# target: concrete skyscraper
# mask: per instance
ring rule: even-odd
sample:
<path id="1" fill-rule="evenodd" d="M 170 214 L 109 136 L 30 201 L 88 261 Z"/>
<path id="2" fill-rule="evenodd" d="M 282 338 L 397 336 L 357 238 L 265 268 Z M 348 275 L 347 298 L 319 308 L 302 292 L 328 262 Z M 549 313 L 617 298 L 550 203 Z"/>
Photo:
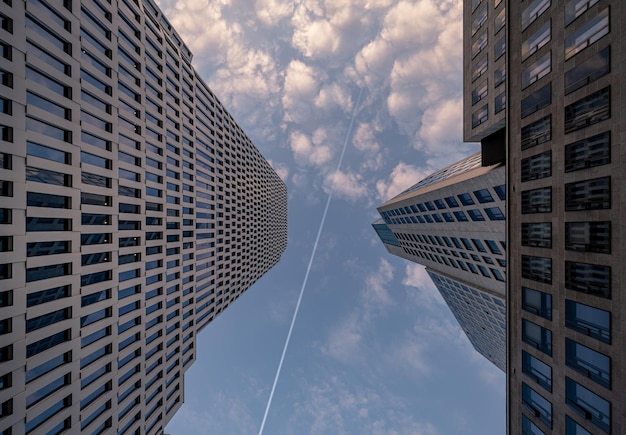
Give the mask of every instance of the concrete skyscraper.
<path id="1" fill-rule="evenodd" d="M 623 97 L 626 80 L 625 42 L 626 4 L 621 0 L 467 0 L 464 4 L 464 139 L 482 142 L 483 153 L 499 155 L 506 151 L 507 184 L 508 400 L 508 434 L 626 434 L 625 408 L 626 368 L 626 299 L 621 285 L 626 281 L 625 226 L 626 164 L 626 108 Z"/>
<path id="2" fill-rule="evenodd" d="M 506 339 L 505 283 L 506 267 L 505 231 L 505 167 L 500 163 L 484 166 L 481 154 L 477 153 L 430 175 L 377 208 L 382 217 L 372 225 L 390 253 L 426 266 L 426 270 L 476 350 L 505 372 L 506 368 Z"/>
<path id="3" fill-rule="evenodd" d="M 184 374 L 195 360 L 196 334 L 280 260 L 287 243 L 287 187 L 191 66 L 192 54 L 152 0 L 0 0 L 0 434 L 113 433 L 159 434 L 183 402 Z"/>

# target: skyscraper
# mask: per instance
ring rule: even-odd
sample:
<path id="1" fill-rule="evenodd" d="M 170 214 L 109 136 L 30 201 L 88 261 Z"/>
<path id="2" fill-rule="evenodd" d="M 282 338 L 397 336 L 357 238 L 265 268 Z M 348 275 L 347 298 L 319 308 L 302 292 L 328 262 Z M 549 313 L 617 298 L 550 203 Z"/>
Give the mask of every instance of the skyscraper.
<path id="1" fill-rule="evenodd" d="M 372 225 L 390 253 L 426 266 L 428 273 L 475 349 L 502 370 L 506 371 L 505 278 L 506 271 L 505 226 L 505 187 L 504 183 L 505 169 L 501 163 L 485 166 L 480 152 L 432 174 L 377 208 L 382 217 Z"/>
<path id="2" fill-rule="evenodd" d="M 191 66 L 192 54 L 152 0 L 87 1 L 1 0 L 0 11 L 0 434 L 41 433 L 160 433 L 183 402 L 184 374 L 195 359 L 196 334 L 278 261 L 287 244 L 287 191 L 282 181 Z"/>
<path id="3" fill-rule="evenodd" d="M 502 138 L 506 146 L 507 187 L 508 301 L 508 434 L 569 434 L 624 433 L 626 335 L 623 330 L 626 306 L 620 284 L 626 281 L 624 220 L 625 152 L 621 144 L 625 136 L 626 116 L 623 99 L 626 64 L 624 54 L 626 7 L 623 1 L 595 0 L 547 0 L 503 1 L 474 0 L 465 2 L 464 21 L 465 78 L 465 140 L 481 140 L 484 154 L 501 153 L 492 138 Z"/>

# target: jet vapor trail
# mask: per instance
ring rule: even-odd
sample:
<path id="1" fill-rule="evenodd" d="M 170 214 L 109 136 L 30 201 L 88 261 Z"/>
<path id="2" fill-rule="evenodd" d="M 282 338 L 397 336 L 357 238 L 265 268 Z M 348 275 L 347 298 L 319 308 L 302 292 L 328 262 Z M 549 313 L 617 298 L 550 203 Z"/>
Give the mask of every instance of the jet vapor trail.
<path id="1" fill-rule="evenodd" d="M 279 363 L 270 394 L 259 431 L 259 435 L 262 435 L 267 418 L 271 405 L 278 380 L 280 376 L 284 360 L 290 341 L 295 322 L 297 317 L 312 265 L 315 256 L 319 241 L 325 222 L 327 214 L 332 197 L 332 189 L 330 190 L 318 230 L 308 265 L 306 271 L 297 302 Z M 335 173 L 340 170 L 349 139 L 352 131 L 353 125 L 360 103 L 363 90 L 361 87 L 359 94 L 346 135 L 338 164 Z"/>

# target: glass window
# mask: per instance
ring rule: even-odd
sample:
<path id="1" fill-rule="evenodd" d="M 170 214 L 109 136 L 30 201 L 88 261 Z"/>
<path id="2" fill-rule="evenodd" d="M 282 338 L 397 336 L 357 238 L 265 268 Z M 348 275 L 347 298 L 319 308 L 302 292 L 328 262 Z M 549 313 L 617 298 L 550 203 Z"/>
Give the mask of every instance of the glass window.
<path id="1" fill-rule="evenodd" d="M 69 285 L 62 286 L 27 294 L 27 306 L 30 307 L 38 305 L 67 297 L 69 297 L 71 293 L 71 286 Z"/>
<path id="2" fill-rule="evenodd" d="M 602 221 L 600 222 L 565 222 L 565 249 L 570 250 L 588 252 L 611 253 L 611 221 Z"/>
<path id="3" fill-rule="evenodd" d="M 566 319 L 565 323 L 568 328 L 576 330 L 586 335 L 610 344 L 611 340 L 611 331 L 610 312 L 575 302 L 570 300 L 566 300 Z"/>
<path id="4" fill-rule="evenodd" d="M 485 241 L 489 248 L 492 253 L 496 255 L 501 255 L 502 253 L 495 242 L 491 240 L 485 240 Z"/>
<path id="5" fill-rule="evenodd" d="M 506 65 L 500 65 L 502 66 L 496 68 L 494 71 L 494 88 L 496 88 L 505 82 L 506 78 Z"/>
<path id="6" fill-rule="evenodd" d="M 573 419 L 566 415 L 566 435 L 593 435 L 585 429 L 576 422 Z"/>
<path id="7" fill-rule="evenodd" d="M 522 383 L 522 404 L 548 427 L 552 429 L 552 404 L 542 396 L 524 383 Z"/>
<path id="8" fill-rule="evenodd" d="M 48 409 L 37 416 L 31 419 L 26 421 L 24 428 L 26 433 L 30 433 L 35 429 L 51 418 L 62 410 L 70 406 L 71 406 L 71 395 L 69 395 L 54 404 Z M 63 424 L 63 429 L 65 429 L 65 424 Z"/>
<path id="9" fill-rule="evenodd" d="M 522 71 L 522 89 L 526 88 L 551 72 L 551 53 L 549 52 L 543 56 L 539 58 L 534 62 L 526 65 Z"/>
<path id="10" fill-rule="evenodd" d="M 565 288 L 576 291 L 587 293 L 606 298 L 611 298 L 611 267 L 607 266 L 567 261 L 565 263 Z"/>
<path id="11" fill-rule="evenodd" d="M 54 115 L 67 120 L 71 120 L 71 110 L 67 108 L 31 92 L 27 92 L 26 101 L 27 105 L 35 107 L 41 109 L 47 113 Z"/>
<path id="12" fill-rule="evenodd" d="M 550 393 L 552 390 L 552 370 L 550 366 L 525 351 L 522 351 L 522 371 Z"/>
<path id="13" fill-rule="evenodd" d="M 522 43 L 521 53 L 523 62 L 525 60 L 549 42 L 551 38 L 551 21 L 547 20 L 544 24 L 527 39 Z"/>
<path id="14" fill-rule="evenodd" d="M 64 308 L 62 309 L 53 311 L 37 317 L 30 319 L 26 320 L 26 332 L 28 333 L 51 325 L 66 319 L 71 318 L 71 308 Z"/>
<path id="15" fill-rule="evenodd" d="M 57 126 L 50 123 L 45 122 L 26 116 L 26 129 L 30 131 L 44 135 L 48 137 L 56 140 L 65 142 L 70 143 L 72 142 L 72 131 L 63 129 Z"/>
<path id="16" fill-rule="evenodd" d="M 552 355 L 552 345 L 551 340 L 552 338 L 551 331 L 525 319 L 522 319 L 522 341 L 530 345 L 544 353 L 550 356 Z"/>
<path id="17" fill-rule="evenodd" d="M 552 224 L 548 222 L 546 223 L 522 223 L 522 246 L 526 246 L 546 248 L 552 248 Z"/>
<path id="18" fill-rule="evenodd" d="M 71 362 L 71 352 L 67 352 L 60 355 L 55 356 L 51 359 L 33 368 L 27 369 L 25 377 L 26 383 L 29 383 L 43 375 L 67 363 Z"/>
<path id="19" fill-rule="evenodd" d="M 494 59 L 496 60 L 500 58 L 506 51 L 506 37 L 501 37 L 494 45 Z"/>
<path id="20" fill-rule="evenodd" d="M 604 432 L 610 433 L 611 427 L 611 404 L 607 401 L 589 390 L 578 384 L 567 376 L 566 378 L 566 403 L 576 412 L 594 424 Z"/>
<path id="21" fill-rule="evenodd" d="M 472 114 L 472 128 L 476 128 L 477 127 L 488 120 L 488 105 L 486 104 Z"/>
<path id="22" fill-rule="evenodd" d="M 93 165 L 99 167 L 106 169 L 112 169 L 112 160 L 93 154 L 81 150 L 81 163 Z"/>
<path id="23" fill-rule="evenodd" d="M 61 151 L 51 147 L 38 144 L 28 141 L 27 144 L 27 154 L 38 157 L 48 160 L 60 163 L 67 164 L 71 164 L 71 154 L 66 152 Z"/>
<path id="24" fill-rule="evenodd" d="M 472 68 L 472 81 L 474 81 L 481 77 L 487 70 L 488 68 L 488 58 L 486 54 L 485 57 L 475 62 L 473 67 Z"/>
<path id="25" fill-rule="evenodd" d="M 533 313 L 548 320 L 552 320 L 552 298 L 550 294 L 542 292 L 526 287 L 522 287 L 522 308 L 526 311 Z"/>
<path id="26" fill-rule="evenodd" d="M 571 211 L 602 209 L 611 209 L 611 181 L 610 177 L 603 177 L 594 179 L 565 184 L 565 211 Z"/>
<path id="27" fill-rule="evenodd" d="M 525 435 L 545 435 L 545 433 L 538 428 L 526 415 L 522 414 L 522 434 Z"/>
<path id="28" fill-rule="evenodd" d="M 610 72 L 610 47 L 605 48 L 585 61 L 577 65 L 573 68 L 565 72 L 565 95 L 575 91 L 596 80 Z"/>
<path id="29" fill-rule="evenodd" d="M 52 241 L 48 242 L 33 242 L 27 244 L 27 256 L 31 257 L 47 255 L 52 255 L 70 252 L 71 246 L 70 241 Z"/>
<path id="30" fill-rule="evenodd" d="M 498 33 L 505 26 L 506 22 L 506 8 L 503 7 L 500 11 L 496 16 L 494 21 L 495 25 L 494 33 Z"/>
<path id="31" fill-rule="evenodd" d="M 112 280 L 110 269 L 106 271 L 102 271 L 84 275 L 81 276 L 81 286 L 86 286 L 91 285 L 102 282 Z"/>
<path id="32" fill-rule="evenodd" d="M 484 221 L 485 219 L 478 209 L 474 209 L 472 210 L 468 210 L 467 212 L 470 217 L 472 220 L 473 221 Z"/>
<path id="33" fill-rule="evenodd" d="M 570 133 L 594 124 L 601 122 L 610 118 L 610 87 L 606 87 L 587 96 L 565 107 L 565 133 Z"/>
<path id="34" fill-rule="evenodd" d="M 456 218 L 458 222 L 467 222 L 468 220 L 468 219 L 464 212 L 460 211 L 455 211 L 457 212 L 453 212 L 453 213 Z"/>
<path id="35" fill-rule="evenodd" d="M 551 103 L 551 83 L 548 84 L 537 90 L 531 94 L 521 100 L 521 117 L 524 118 L 541 109 L 550 105 Z"/>
<path id="36" fill-rule="evenodd" d="M 549 141 L 551 140 L 551 115 L 548 115 L 526 126 L 521 129 L 521 148 L 524 150 Z"/>
<path id="37" fill-rule="evenodd" d="M 474 194 L 479 202 L 480 203 L 487 203 L 494 202 L 493 198 L 489 192 L 488 189 L 480 189 L 482 190 L 474 191 Z"/>
<path id="38" fill-rule="evenodd" d="M 72 187 L 72 176 L 67 174 L 55 171 L 33 167 L 31 166 L 26 166 L 26 181 L 69 187 Z"/>
<path id="39" fill-rule="evenodd" d="M 71 231 L 72 227 L 72 219 L 56 218 L 32 217 L 26 217 L 26 232 L 64 231 Z"/>
<path id="40" fill-rule="evenodd" d="M 469 193 L 464 193 L 459 195 L 458 196 L 458 197 L 462 204 L 466 206 L 475 204 Z"/>
<path id="41" fill-rule="evenodd" d="M 522 277 L 528 279 L 539 282 L 551 284 L 552 280 L 552 261 L 550 258 L 522 255 Z"/>
<path id="42" fill-rule="evenodd" d="M 565 59 L 567 60 L 598 40 L 609 33 L 609 9 L 605 8 L 594 17 L 586 23 L 576 28 L 572 34 L 565 39 Z"/>
<path id="43" fill-rule="evenodd" d="M 521 179 L 523 182 L 552 176 L 551 175 L 551 150 L 543 153 L 526 158 L 521 161 Z"/>
<path id="44" fill-rule="evenodd" d="M 605 132 L 565 146 L 565 172 L 569 172 L 607 164 L 610 163 L 610 155 L 611 141 L 610 132 Z"/>
<path id="45" fill-rule="evenodd" d="M 98 291 L 94 293 L 88 294 L 81 297 L 81 307 L 85 307 L 111 298 L 111 289 L 106 289 L 104 290 Z"/>
<path id="46" fill-rule="evenodd" d="M 487 80 L 484 80 L 483 82 L 479 84 L 473 89 L 472 90 L 472 105 L 474 105 L 481 101 L 481 100 L 487 96 L 488 92 L 488 84 Z"/>
<path id="47" fill-rule="evenodd" d="M 85 192 L 81 192 L 81 204 L 86 205 L 108 206 L 109 208 L 112 204 L 112 200 L 110 196 L 96 194 Z"/>
<path id="48" fill-rule="evenodd" d="M 549 8 L 551 4 L 551 0 L 534 0 L 529 2 L 527 6 L 523 9 L 521 18 L 522 26 L 522 30 L 526 29 L 529 25 L 535 21 L 539 16 Z"/>
<path id="49" fill-rule="evenodd" d="M 71 330 L 67 329 L 35 342 L 31 344 L 27 345 L 27 359 L 33 356 L 51 348 L 63 342 L 71 340 Z"/>
<path id="50" fill-rule="evenodd" d="M 30 282 L 47 279 L 50 279 L 71 274 L 71 263 L 65 263 L 63 264 L 49 265 L 37 267 L 30 268 L 26 269 L 26 282 Z"/>
<path id="51" fill-rule="evenodd" d="M 552 187 L 545 187 L 531 190 L 522 191 L 522 214 L 541 213 L 552 212 Z"/>
<path id="52" fill-rule="evenodd" d="M 106 318 L 111 316 L 112 311 L 110 307 L 105 308 L 101 309 L 81 317 L 80 323 L 82 328 L 84 327 Z"/>
<path id="53" fill-rule="evenodd" d="M 585 12 L 592 6 L 600 0 L 570 0 L 565 6 L 565 24 L 566 26 L 573 22 L 574 20 Z"/>
<path id="54" fill-rule="evenodd" d="M 500 112 L 506 108 L 506 92 L 503 92 L 499 94 L 494 98 L 494 113 L 497 113 L 496 114 Z"/>
<path id="55" fill-rule="evenodd" d="M 487 20 L 488 13 L 487 11 L 487 7 L 486 5 L 478 11 L 474 13 L 472 21 L 472 36 L 474 36 L 478 31 L 484 25 Z"/>

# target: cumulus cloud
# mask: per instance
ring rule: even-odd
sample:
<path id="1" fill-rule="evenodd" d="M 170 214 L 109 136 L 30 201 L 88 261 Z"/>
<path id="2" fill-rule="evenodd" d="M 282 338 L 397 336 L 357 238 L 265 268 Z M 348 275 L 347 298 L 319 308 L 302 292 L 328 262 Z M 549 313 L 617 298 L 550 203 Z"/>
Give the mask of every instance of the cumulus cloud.
<path id="1" fill-rule="evenodd" d="M 289 0 L 256 0 L 255 5 L 255 9 L 257 16 L 261 22 L 267 26 L 275 26 L 282 20 L 290 16 L 293 12 L 293 2 Z"/>
<path id="2" fill-rule="evenodd" d="M 413 263 L 410 263 L 406 265 L 404 278 L 402 284 L 415 289 L 414 294 L 416 295 L 415 299 L 420 301 L 415 305 L 431 307 L 434 305 L 445 305 L 445 302 L 427 272 L 425 267 L 421 265 Z"/>
<path id="3" fill-rule="evenodd" d="M 318 166 L 325 164 L 331 159 L 332 155 L 329 146 L 323 144 L 323 140 L 325 136 L 322 130 L 317 130 L 312 140 L 306 135 L 298 131 L 293 131 L 290 136 L 290 146 L 297 161 L 303 164 Z"/>
<path id="4" fill-rule="evenodd" d="M 318 74 L 313 67 L 299 60 L 292 60 L 286 68 L 283 89 L 282 103 L 284 112 L 284 120 L 296 123 L 306 124 L 310 120 L 316 119 L 314 107 L 311 103 L 317 95 L 319 86 Z"/>
<path id="5" fill-rule="evenodd" d="M 428 175 L 429 171 L 401 162 L 396 165 L 387 180 L 378 180 L 376 183 L 376 189 L 378 194 L 378 198 L 383 201 L 389 200 L 401 192 L 422 179 Z"/>
<path id="6" fill-rule="evenodd" d="M 379 144 L 376 139 L 374 135 L 374 129 L 371 124 L 363 122 L 358 125 L 358 126 L 354 134 L 352 142 L 355 147 L 361 151 L 368 152 L 378 152 L 380 148 Z"/>
<path id="7" fill-rule="evenodd" d="M 360 175 L 355 173 L 340 171 L 336 171 L 329 173 L 326 177 L 324 189 L 328 192 L 351 200 L 356 200 L 367 196 L 367 189 L 365 185 L 362 181 Z"/>
<path id="8" fill-rule="evenodd" d="M 274 162 L 273 160 L 269 159 L 268 158 L 268 162 L 276 172 L 285 183 L 288 179 L 289 173 L 289 168 L 284 163 L 278 162 Z"/>

